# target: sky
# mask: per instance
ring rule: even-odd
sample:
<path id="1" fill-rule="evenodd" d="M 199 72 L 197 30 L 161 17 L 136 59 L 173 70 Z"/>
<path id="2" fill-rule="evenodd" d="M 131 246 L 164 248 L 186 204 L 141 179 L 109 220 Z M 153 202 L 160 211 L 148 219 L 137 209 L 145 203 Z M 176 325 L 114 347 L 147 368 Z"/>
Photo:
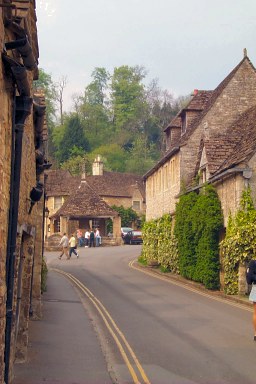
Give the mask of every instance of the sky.
<path id="1" fill-rule="evenodd" d="M 72 95 L 82 93 L 91 80 L 91 74 L 95 67 L 105 67 L 111 74 L 116 67 L 124 65 L 133 66 L 137 65 L 146 67 L 147 72 L 146 83 L 157 77 L 161 89 L 166 89 L 175 96 L 188 95 L 195 89 L 214 89 L 243 58 L 243 49 L 247 47 L 247 54 L 256 67 L 256 0 L 103 0 L 37 0 L 37 23 L 40 55 L 39 66 L 52 76 L 53 81 L 57 82 L 66 76 L 67 82 L 64 92 L 64 109 L 67 113 L 73 108 Z"/>

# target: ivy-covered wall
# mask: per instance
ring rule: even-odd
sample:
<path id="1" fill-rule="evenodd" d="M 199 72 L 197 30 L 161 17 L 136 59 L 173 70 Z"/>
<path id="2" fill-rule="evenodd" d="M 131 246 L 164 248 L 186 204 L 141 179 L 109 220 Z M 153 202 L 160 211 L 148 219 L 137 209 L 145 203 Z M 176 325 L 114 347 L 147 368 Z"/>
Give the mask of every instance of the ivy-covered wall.
<path id="1" fill-rule="evenodd" d="M 142 257 L 148 262 L 156 261 L 165 268 L 170 270 L 175 273 L 179 273 L 184 277 L 202 283 L 209 289 L 219 289 L 219 272 L 220 268 L 219 257 L 219 232 L 223 225 L 223 219 L 220 202 L 215 189 L 211 186 L 207 186 L 202 189 L 200 195 L 193 192 L 182 196 L 176 207 L 176 212 L 174 230 L 172 234 L 172 220 L 170 215 L 165 215 L 161 218 L 157 220 L 153 220 L 145 223 L 143 229 L 143 248 Z"/>
<path id="2" fill-rule="evenodd" d="M 175 273 L 179 273 L 178 258 L 178 252 L 177 241 L 175 237 L 172 233 L 172 219 L 169 214 L 165 214 L 165 215 L 158 219 L 145 222 L 143 228 L 143 241 L 142 258 L 149 264 L 153 262 L 156 262 L 162 266 L 166 270 L 170 270 Z"/>
<path id="3" fill-rule="evenodd" d="M 243 192 L 240 204 L 240 209 L 232 218 L 231 214 L 229 217 L 225 239 L 223 240 L 221 244 L 223 256 L 224 276 L 224 289 L 227 294 L 237 294 L 239 289 L 238 284 L 238 272 L 239 266 L 248 263 L 251 259 L 256 257 L 256 212 L 251 195 L 251 191 L 249 187 Z"/>

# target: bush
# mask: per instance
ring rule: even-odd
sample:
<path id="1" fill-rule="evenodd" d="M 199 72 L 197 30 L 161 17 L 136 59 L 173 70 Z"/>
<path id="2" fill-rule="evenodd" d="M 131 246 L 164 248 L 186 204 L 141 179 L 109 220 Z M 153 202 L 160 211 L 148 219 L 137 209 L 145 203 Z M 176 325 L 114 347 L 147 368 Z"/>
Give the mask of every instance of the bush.
<path id="1" fill-rule="evenodd" d="M 238 294 L 238 271 L 239 265 L 247 263 L 256 256 L 256 211 L 253 205 L 250 187 L 243 192 L 240 204 L 240 209 L 233 218 L 230 214 L 227 227 L 226 236 L 221 244 L 223 256 L 225 292 L 229 294 Z"/>
<path id="2" fill-rule="evenodd" d="M 174 232 L 178 240 L 179 260 L 180 274 L 185 277 L 204 284 L 207 289 L 219 289 L 219 272 L 220 268 L 219 257 L 219 232 L 223 224 L 223 218 L 221 209 L 221 205 L 216 192 L 213 186 L 210 185 L 205 187 L 199 195 L 194 192 L 182 196 L 177 206 L 176 213 L 176 219 Z"/>

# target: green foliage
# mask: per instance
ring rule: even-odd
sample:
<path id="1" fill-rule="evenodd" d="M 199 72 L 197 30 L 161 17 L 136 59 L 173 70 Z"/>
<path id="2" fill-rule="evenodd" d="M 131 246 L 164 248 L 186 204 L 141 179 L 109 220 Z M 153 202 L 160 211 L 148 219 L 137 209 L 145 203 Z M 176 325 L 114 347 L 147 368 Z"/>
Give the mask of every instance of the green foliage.
<path id="1" fill-rule="evenodd" d="M 147 265 L 147 261 L 143 256 L 139 256 L 138 258 L 138 262 L 142 265 L 145 265 L 143 266 Z"/>
<path id="2" fill-rule="evenodd" d="M 123 129 L 128 129 L 135 133 L 140 127 L 140 119 L 145 109 L 144 86 L 142 80 L 145 76 L 144 69 L 140 67 L 121 66 L 114 69 L 111 86 L 112 94 L 111 92 L 114 120 L 114 127 L 117 132 Z"/>
<path id="3" fill-rule="evenodd" d="M 81 149 L 77 149 L 77 147 L 73 147 L 73 151 L 72 156 L 66 161 L 61 164 L 61 169 L 68 170 L 69 170 L 72 175 L 75 176 L 81 176 L 84 171 L 88 175 L 91 171 L 92 166 L 90 161 L 87 155 L 84 155 L 82 150 L 82 153 L 77 155 L 74 153 L 77 151 L 80 153 Z"/>
<path id="4" fill-rule="evenodd" d="M 87 139 L 84 133 L 83 128 L 77 115 L 72 115 L 65 121 L 64 128 L 64 132 L 62 138 L 60 142 L 60 146 L 58 152 L 58 158 L 60 163 L 64 162 L 70 158 L 68 157 L 72 157 L 72 153 L 76 153 L 77 155 L 77 151 L 78 147 L 80 150 L 79 154 L 87 152 L 89 149 L 89 144 Z"/>
<path id="5" fill-rule="evenodd" d="M 240 264 L 243 264 L 248 262 L 256 256 L 256 211 L 254 207 L 250 188 L 248 188 L 243 192 L 240 204 L 240 208 L 233 218 L 230 214 L 225 238 L 221 244 L 223 256 L 224 272 L 225 292 L 229 294 L 238 294 L 238 269 Z"/>
<path id="6" fill-rule="evenodd" d="M 219 232 L 222 227 L 223 220 L 220 202 L 214 188 L 210 185 L 205 187 L 199 195 L 193 192 L 182 196 L 176 208 L 176 219 L 174 233 L 178 240 L 179 258 L 179 264 L 181 276 L 203 283 L 209 289 L 215 289 L 219 288 L 219 270 L 220 266 L 219 259 Z"/>
<path id="7" fill-rule="evenodd" d="M 175 273 L 179 273 L 178 260 L 178 253 L 177 242 L 172 232 L 172 220 L 170 215 L 166 214 L 159 219 L 145 222 L 143 226 L 143 244 L 142 253 L 141 257 L 147 261 L 147 263 L 156 262 L 161 265 L 162 269 L 166 271 L 170 270 Z"/>
<path id="8" fill-rule="evenodd" d="M 175 236 L 178 240 L 179 260 L 179 266 L 181 275 L 192 280 L 196 265 L 196 245 L 192 226 L 193 218 L 193 208 L 196 203 L 198 196 L 195 192 L 193 192 L 186 195 L 181 196 L 180 200 L 176 207 L 175 225 L 174 232 Z"/>
<path id="9" fill-rule="evenodd" d="M 106 170 L 120 172 L 125 172 L 126 168 L 125 164 L 128 157 L 128 153 L 116 143 L 111 143 L 113 144 L 108 144 L 102 145 L 98 147 L 93 151 L 92 151 L 90 155 L 94 158 L 99 154 L 101 155 L 102 159 L 104 159 L 104 169 Z"/>
<path id="10" fill-rule="evenodd" d="M 47 288 L 46 290 L 47 286 L 46 286 L 48 270 L 45 258 L 43 256 L 42 260 L 41 275 L 41 293 L 46 292 Z"/>
<path id="11" fill-rule="evenodd" d="M 156 80 L 145 86 L 146 71 L 144 67 L 123 65 L 114 69 L 114 73 L 110 74 L 103 67 L 96 67 L 92 73 L 92 81 L 85 88 L 84 94 L 74 96 L 74 111 L 62 114 L 64 123 L 59 126 L 51 120 L 49 127 L 49 152 L 52 162 L 56 161 L 57 165 L 67 161 L 70 157 L 74 157 L 74 146 L 83 149 L 84 153 L 93 152 L 105 156 L 107 169 L 122 172 L 134 172 L 138 174 L 143 174 L 155 164 L 164 150 L 163 129 L 180 108 L 180 101 L 174 98 L 168 91 L 160 89 Z M 43 84 L 47 92 L 49 103 L 48 112 L 53 118 L 55 105 L 59 98 L 56 86 L 51 80 L 50 76 L 41 69 L 39 82 L 35 86 Z M 68 127 L 75 117 L 79 120 L 80 130 L 80 143 L 73 139 Z M 85 137 L 87 142 L 83 143 Z M 107 151 L 107 147 L 112 148 Z"/>
<path id="12" fill-rule="evenodd" d="M 122 205 L 120 206 L 113 205 L 112 208 L 119 213 L 119 214 L 121 218 L 121 226 L 124 227 L 129 227 L 133 224 L 131 223 L 134 222 L 138 219 L 138 216 L 136 212 L 131 208 L 124 208 Z"/>
<path id="13" fill-rule="evenodd" d="M 129 152 L 129 156 L 126 162 L 126 171 L 132 173 L 134 173 L 142 175 L 146 173 L 150 168 L 152 168 L 155 163 L 154 156 L 154 145 L 148 145 L 147 142 L 146 138 L 140 137 L 135 140 L 131 150 Z"/>

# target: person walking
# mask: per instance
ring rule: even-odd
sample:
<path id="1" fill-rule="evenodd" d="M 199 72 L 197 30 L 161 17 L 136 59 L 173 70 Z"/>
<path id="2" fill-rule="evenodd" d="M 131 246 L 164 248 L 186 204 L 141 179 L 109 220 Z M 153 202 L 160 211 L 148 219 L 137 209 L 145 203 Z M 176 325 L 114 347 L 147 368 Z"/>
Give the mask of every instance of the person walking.
<path id="1" fill-rule="evenodd" d="M 76 250 L 77 245 L 76 244 L 76 240 L 74 234 L 72 234 L 71 238 L 69 240 L 69 246 L 70 244 L 69 253 L 69 258 L 70 260 L 71 256 L 73 252 L 77 257 L 78 259 L 79 255 L 78 250 Z"/>
<path id="2" fill-rule="evenodd" d="M 96 228 L 95 235 L 96 243 L 96 247 L 100 246 L 101 242 L 101 238 L 99 228 Z"/>
<path id="3" fill-rule="evenodd" d="M 60 261 L 63 255 L 64 254 L 65 254 L 67 259 L 69 259 L 69 255 L 68 250 L 69 240 L 66 234 L 67 233 L 63 233 L 63 236 L 60 241 L 59 246 L 62 246 L 62 252 L 59 256 L 58 259 L 59 257 Z"/>
<path id="4" fill-rule="evenodd" d="M 89 242 L 89 247 L 93 247 L 91 246 L 95 247 L 95 240 L 94 242 L 95 238 L 95 235 L 93 230 L 91 229 L 90 233 Z"/>
<path id="5" fill-rule="evenodd" d="M 90 233 L 88 229 L 86 229 L 85 236 L 85 247 L 87 248 L 89 245 Z"/>
<path id="6" fill-rule="evenodd" d="M 246 272 L 246 279 L 248 284 L 251 285 L 252 283 L 251 293 L 250 291 L 249 299 L 253 304 L 253 319 L 254 337 L 254 341 L 256 341 L 256 260 L 252 259 L 250 262 Z"/>

